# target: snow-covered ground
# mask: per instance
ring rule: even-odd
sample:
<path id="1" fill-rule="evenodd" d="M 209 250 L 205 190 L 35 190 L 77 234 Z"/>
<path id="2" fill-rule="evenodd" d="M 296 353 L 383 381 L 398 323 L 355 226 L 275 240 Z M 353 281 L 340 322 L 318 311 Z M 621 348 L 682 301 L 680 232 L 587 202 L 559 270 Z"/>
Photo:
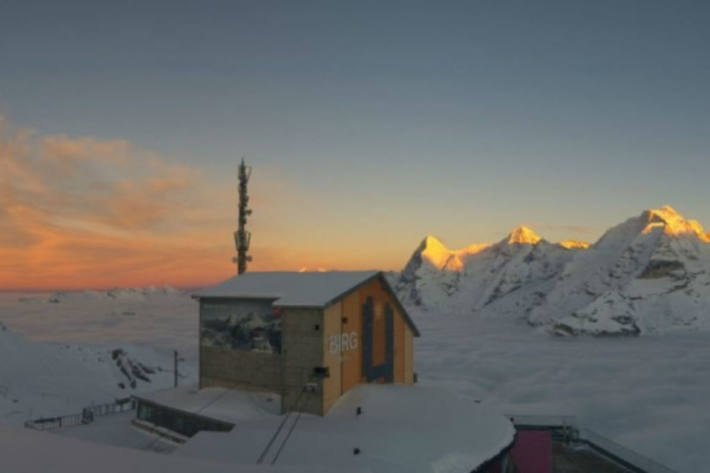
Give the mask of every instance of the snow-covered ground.
<path id="1" fill-rule="evenodd" d="M 169 455 L 163 455 L 104 445 L 89 445 L 83 441 L 28 429 L 9 428 L 0 422 L 0 471 L 10 473 L 31 473 L 46 472 L 69 473 L 97 472 L 106 473 L 156 473 L 160 472 L 181 473 L 194 473 L 198 472 L 223 473 L 331 473 L 331 469 L 310 466 L 306 467 L 273 465 L 237 465 L 206 459 L 194 459 Z M 344 473 L 359 473 L 364 471 L 339 467 L 338 471 Z"/>
<path id="2" fill-rule="evenodd" d="M 341 397 L 325 417 L 306 414 L 296 416 L 275 440 L 273 446 L 264 453 L 264 462 L 288 465 L 320 465 L 337 472 L 340 467 L 377 473 L 442 473 L 467 472 L 494 457 L 513 442 L 515 431 L 510 421 L 484 404 L 477 404 L 452 392 L 418 386 L 372 384 L 356 386 Z M 252 419 L 237 420 L 235 429 L 228 433 L 201 432 L 175 451 L 175 455 L 247 464 L 254 463 L 276 430 L 281 418 L 272 415 L 256 417 L 248 413 Z M 292 425 L 298 426 L 291 432 Z"/>
<path id="3" fill-rule="evenodd" d="M 177 349 L 187 360 L 180 365 L 181 382 L 190 383 L 196 379 L 196 305 L 188 296 L 174 291 L 156 290 L 121 290 L 106 292 L 90 291 L 60 294 L 0 294 L 0 383 L 0 422 L 21 425 L 24 421 L 41 417 L 74 414 L 89 405 L 107 403 L 134 393 L 164 388 L 173 385 L 173 349 Z"/>
<path id="4" fill-rule="evenodd" d="M 412 314 L 423 335 L 415 341 L 415 368 L 422 386 L 449 389 L 456 395 L 478 399 L 503 412 L 518 414 L 576 414 L 582 424 L 681 472 L 705 471 L 710 463 L 710 451 L 706 447 L 710 426 L 710 334 L 706 331 L 650 334 L 639 337 L 602 338 L 582 337 L 553 337 L 515 317 L 477 317 L 473 314 L 442 314 L 432 309 Z M 55 415 L 76 412 L 65 400 L 70 399 L 78 406 L 90 401 L 107 402 L 124 390 L 107 390 L 119 379 L 116 371 L 107 365 L 82 362 L 81 351 L 95 355 L 120 346 L 134 359 L 171 366 L 171 349 L 177 348 L 189 358 L 184 366 L 194 381 L 197 332 L 197 305 L 183 293 L 127 291 L 122 298 L 94 292 L 65 295 L 60 302 L 48 302 L 50 294 L 36 295 L 0 294 L 0 321 L 9 326 L 0 348 L 16 347 L 14 354 L 4 354 L 2 367 L 27 368 L 11 372 L 0 370 L 0 385 L 7 386 L 0 396 L 2 415 L 21 410 L 0 422 L 25 420 L 30 414 L 29 406 Z M 95 435 L 83 430 L 64 429 L 61 434 L 125 445 L 124 437 L 110 439 L 112 428 L 95 425 Z M 172 383 L 168 375 L 163 380 L 140 389 L 160 388 Z M 13 404 L 11 392 L 27 399 Z M 19 343 L 10 330 L 24 335 L 26 339 Z M 46 393 L 56 392 L 60 386 L 58 401 Z M 140 446 L 144 437 L 128 439 Z M 126 439 L 135 432 L 124 430 Z"/>

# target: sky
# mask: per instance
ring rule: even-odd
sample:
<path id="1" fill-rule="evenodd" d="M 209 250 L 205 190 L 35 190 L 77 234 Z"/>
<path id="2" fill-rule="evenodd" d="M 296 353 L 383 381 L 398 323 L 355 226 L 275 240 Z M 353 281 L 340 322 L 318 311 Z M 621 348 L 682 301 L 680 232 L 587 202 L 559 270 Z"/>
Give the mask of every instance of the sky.
<path id="1" fill-rule="evenodd" d="M 707 199 L 710 134 L 710 3 L 699 1 L 469 1 L 465 2 L 87 1 L 3 1 L 0 24 L 0 289 L 42 289 L 150 285 L 201 286 L 234 274 L 232 233 L 236 225 L 236 170 L 243 155 L 251 166 L 253 270 L 401 268 L 425 235 L 434 235 L 453 248 L 502 239 L 515 225 L 526 224 L 551 241 L 570 239 L 594 241 L 609 227 L 650 208 L 668 204 L 710 226 L 710 205 Z"/>

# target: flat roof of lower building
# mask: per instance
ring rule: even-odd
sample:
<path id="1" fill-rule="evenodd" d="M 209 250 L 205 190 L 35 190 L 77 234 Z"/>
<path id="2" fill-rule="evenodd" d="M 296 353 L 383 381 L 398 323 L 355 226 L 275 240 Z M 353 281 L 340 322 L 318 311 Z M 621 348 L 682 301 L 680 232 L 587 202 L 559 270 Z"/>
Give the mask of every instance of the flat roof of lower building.
<path id="1" fill-rule="evenodd" d="M 499 454 L 514 442 L 515 429 L 510 421 L 490 408 L 442 390 L 417 386 L 368 384 L 357 386 L 342 396 L 326 416 L 292 413 L 263 459 L 267 464 L 277 457 L 277 465 L 326 467 L 338 472 L 341 468 L 392 473 L 429 472 L 468 473 Z M 239 463 L 255 463 L 277 430 L 284 417 L 266 416 L 238 422 L 231 432 L 200 432 L 175 451 L 172 455 Z"/>
<path id="2" fill-rule="evenodd" d="M 198 389 L 194 386 L 188 386 L 137 395 L 133 395 L 134 398 L 187 413 L 233 424 L 240 422 L 258 420 L 269 418 L 279 418 L 281 410 L 281 400 L 278 394 L 263 392 L 254 392 L 228 389 L 217 387 Z"/>
<path id="3" fill-rule="evenodd" d="M 186 473 L 206 472 L 213 473 L 331 473 L 333 469 L 314 466 L 304 467 L 297 467 L 285 465 L 256 465 L 252 462 L 244 465 L 239 465 L 232 462 L 227 463 L 205 458 L 197 459 L 110 446 L 61 436 L 48 432 L 41 432 L 24 428 L 16 428 L 0 424 L 0 454 L 3 472 L 79 472 L 99 471 L 103 473 L 153 473 L 157 472 Z M 339 473 L 365 473 L 364 469 L 356 470 L 344 468 L 338 470 Z"/>

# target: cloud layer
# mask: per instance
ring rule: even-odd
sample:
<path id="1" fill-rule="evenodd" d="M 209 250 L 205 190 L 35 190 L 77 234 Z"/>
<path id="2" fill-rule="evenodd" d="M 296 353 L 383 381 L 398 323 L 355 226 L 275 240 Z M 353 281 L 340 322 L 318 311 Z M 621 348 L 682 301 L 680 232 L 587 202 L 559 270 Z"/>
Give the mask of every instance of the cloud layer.
<path id="1" fill-rule="evenodd" d="M 203 284 L 223 277 L 233 270 L 229 262 L 228 229 L 223 218 L 210 203 L 220 199 L 219 189 L 206 185 L 204 176 L 195 169 L 172 163 L 151 152 L 139 148 L 124 140 L 101 140 L 94 137 L 71 137 L 63 135 L 42 135 L 30 130 L 12 128 L 6 119 L 0 118 L 0 289 L 77 288 L 122 285 L 169 284 L 186 286 Z"/>

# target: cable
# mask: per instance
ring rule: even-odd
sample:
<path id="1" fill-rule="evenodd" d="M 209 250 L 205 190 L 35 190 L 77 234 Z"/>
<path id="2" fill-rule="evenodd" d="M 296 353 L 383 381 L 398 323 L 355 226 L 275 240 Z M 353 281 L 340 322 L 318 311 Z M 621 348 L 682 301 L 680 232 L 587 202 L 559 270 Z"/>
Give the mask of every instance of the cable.
<path id="1" fill-rule="evenodd" d="M 263 461 L 268 451 L 290 417 L 294 407 L 296 406 L 305 390 L 305 385 L 299 394 L 291 409 L 287 413 L 286 415 L 269 441 L 266 446 L 257 460 L 257 464 L 261 464 Z"/>
<path id="2" fill-rule="evenodd" d="M 293 411 L 298 409 L 300 406 L 300 401 L 302 396 L 306 391 L 306 386 L 305 383 L 302 389 L 281 423 L 274 434 L 269 441 L 259 457 L 257 461 L 257 465 L 263 463 L 265 457 L 271 447 L 290 417 Z M 279 449 L 279 453 L 282 448 L 283 448 L 283 444 Z M 300 417 L 300 411 L 297 416 Z M 310 379 L 306 383 L 310 382 Z M 292 426 L 291 430 L 292 432 L 293 428 Z M 290 432 L 287 434 L 290 435 Z M 277 454 L 278 457 L 278 451 Z"/>
<path id="3" fill-rule="evenodd" d="M 290 438 L 291 435 L 299 421 L 302 413 L 300 408 L 303 406 L 299 405 L 295 407 L 297 407 L 298 413 L 293 423 L 290 428 L 276 453 L 276 454 L 272 460 L 271 465 L 275 464 L 280 455 L 281 452 Z M 304 388 L 302 392 L 305 392 L 305 385 Z"/>
<path id="4" fill-rule="evenodd" d="M 271 465 L 275 464 L 280 455 L 281 452 L 285 446 L 296 426 L 301 416 L 301 412 L 299 411 L 294 422 L 293 423 L 286 436 L 282 442 L 273 459 L 271 462 Z"/>

